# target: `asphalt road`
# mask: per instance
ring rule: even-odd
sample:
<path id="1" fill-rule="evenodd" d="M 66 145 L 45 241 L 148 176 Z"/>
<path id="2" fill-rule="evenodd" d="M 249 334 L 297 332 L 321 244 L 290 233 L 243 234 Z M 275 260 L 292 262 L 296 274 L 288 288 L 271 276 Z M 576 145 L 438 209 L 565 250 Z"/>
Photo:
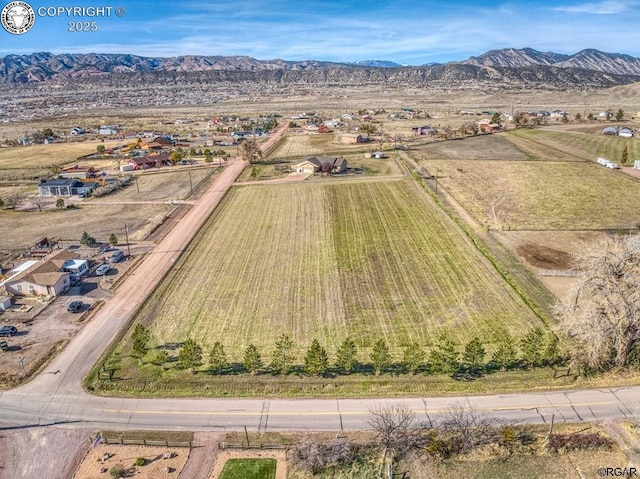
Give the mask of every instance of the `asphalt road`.
<path id="1" fill-rule="evenodd" d="M 178 257 L 239 175 L 245 165 L 241 160 L 231 161 L 202 197 L 121 285 L 90 322 L 48 366 L 41 374 L 28 383 L 14 390 L 0 392 L 0 423 L 12 428 L 58 425 L 121 429 L 241 430 L 245 426 L 251 430 L 312 431 L 338 431 L 363 429 L 367 427 L 368 411 L 379 403 L 402 402 L 415 412 L 420 420 L 434 420 L 454 404 L 462 404 L 509 421 L 533 423 L 548 423 L 553 415 L 556 421 L 574 422 L 631 418 L 640 419 L 640 386 L 626 388 L 468 397 L 386 399 L 324 399 L 320 400 L 250 399 L 139 399 L 105 398 L 90 395 L 82 390 L 81 381 L 113 338 Z"/>

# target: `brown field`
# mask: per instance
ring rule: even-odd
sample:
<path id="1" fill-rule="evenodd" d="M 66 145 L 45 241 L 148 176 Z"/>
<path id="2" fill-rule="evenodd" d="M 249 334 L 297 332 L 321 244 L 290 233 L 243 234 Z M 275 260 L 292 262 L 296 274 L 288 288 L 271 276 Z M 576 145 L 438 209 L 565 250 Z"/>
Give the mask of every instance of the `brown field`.
<path id="1" fill-rule="evenodd" d="M 524 162 L 518 161 L 432 160 L 419 162 L 432 174 L 437 173 L 439 184 L 447 190 L 479 221 L 491 228 L 506 230 L 575 230 L 598 229 L 623 229 L 634 228 L 638 220 L 636 204 L 640 203 L 640 182 L 616 171 L 591 163 L 559 162 Z"/>
<path id="2" fill-rule="evenodd" d="M 135 241 L 144 239 L 152 228 L 160 224 L 174 208 L 168 205 L 149 204 L 129 205 L 112 205 L 106 207 L 97 203 L 91 204 L 83 204 L 76 209 L 54 210 L 39 212 L 17 212 L 6 210 L 0 211 L 0 224 L 5 225 L 2 229 L 10 227 L 12 234 L 2 234 L 2 251 L 20 251 L 43 236 L 60 238 L 65 240 L 78 241 L 84 230 L 100 241 L 106 241 L 110 234 L 114 233 L 119 237 L 124 238 L 124 225 L 127 224 L 129 229 L 129 239 Z"/>
<path id="3" fill-rule="evenodd" d="M 170 169 L 155 171 L 151 171 L 135 175 L 135 180 L 125 188 L 105 196 L 92 200 L 92 202 L 107 203 L 112 203 L 124 201 L 148 201 L 181 200 L 190 198 L 192 186 L 194 191 L 208 184 L 215 172 L 215 167 L 190 167 L 174 170 Z"/>

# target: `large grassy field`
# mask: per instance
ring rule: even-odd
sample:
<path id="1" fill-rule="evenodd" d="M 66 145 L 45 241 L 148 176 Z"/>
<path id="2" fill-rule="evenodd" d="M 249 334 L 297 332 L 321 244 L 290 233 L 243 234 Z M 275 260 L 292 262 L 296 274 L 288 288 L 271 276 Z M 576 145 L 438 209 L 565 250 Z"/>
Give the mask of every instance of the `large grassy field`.
<path id="1" fill-rule="evenodd" d="M 463 161 L 432 160 L 419 162 L 432 174 L 437 172 L 439 184 L 444 187 L 480 221 L 492 228 L 542 230 L 569 230 L 633 228 L 639 219 L 636 206 L 640 201 L 640 182 L 621 173 L 595 164 L 568 162 L 479 161 L 473 160 Z"/>
<path id="2" fill-rule="evenodd" d="M 604 157 L 611 161 L 620 163 L 623 149 L 627 146 L 629 162 L 640 157 L 640 141 L 634 138 L 625 138 L 594 133 L 573 132 L 564 130 L 530 129 L 518 129 L 507 133 L 502 136 L 518 147 L 524 150 L 537 159 L 554 160 L 582 160 L 595 161 L 597 157 Z"/>
<path id="3" fill-rule="evenodd" d="M 348 334 L 367 350 L 378 338 L 385 338 L 394 354 L 413 340 L 429 347 L 438 332 L 447 330 L 456 341 L 464 342 L 476 334 L 490 343 L 506 329 L 517 337 L 541 322 L 446 216 L 410 179 L 379 182 L 336 184 L 299 184 L 244 187 L 232 190 L 219 211 L 205 225 L 191 247 L 141 309 L 137 319 L 150 327 L 156 345 L 180 343 L 189 337 L 198 339 L 206 352 L 215 341 L 222 341 L 231 360 L 241 360 L 243 350 L 253 342 L 267 355 L 280 333 L 290 334 L 300 355 L 315 337 L 332 352 Z"/>

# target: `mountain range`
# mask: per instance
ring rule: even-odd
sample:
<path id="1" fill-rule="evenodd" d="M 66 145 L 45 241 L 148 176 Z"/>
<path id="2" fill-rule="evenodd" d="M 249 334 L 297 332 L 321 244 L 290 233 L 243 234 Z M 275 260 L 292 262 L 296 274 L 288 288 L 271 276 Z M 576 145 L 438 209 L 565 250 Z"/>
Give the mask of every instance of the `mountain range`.
<path id="1" fill-rule="evenodd" d="M 315 82 L 324 80 L 347 84 L 377 83 L 395 79 L 412 83 L 435 81 L 457 82 L 470 80 L 503 82 L 508 85 L 518 85 L 563 88 L 581 87 L 600 88 L 640 81 L 640 58 L 618 53 L 607 53 L 592 49 L 586 49 L 572 55 L 536 51 L 530 48 L 517 49 L 509 48 L 489 51 L 462 61 L 416 66 L 403 66 L 383 60 L 369 60 L 350 63 L 315 61 L 258 60 L 245 56 L 210 56 L 190 55 L 166 58 L 146 57 L 128 54 L 55 54 L 43 52 L 26 55 L 10 55 L 0 58 L 0 83 L 39 83 L 53 80 L 60 82 L 88 82 L 114 75 L 120 78 L 143 75 L 149 80 L 154 72 L 166 79 L 190 73 L 211 72 L 197 75 L 209 81 L 238 79 L 247 80 Z"/>

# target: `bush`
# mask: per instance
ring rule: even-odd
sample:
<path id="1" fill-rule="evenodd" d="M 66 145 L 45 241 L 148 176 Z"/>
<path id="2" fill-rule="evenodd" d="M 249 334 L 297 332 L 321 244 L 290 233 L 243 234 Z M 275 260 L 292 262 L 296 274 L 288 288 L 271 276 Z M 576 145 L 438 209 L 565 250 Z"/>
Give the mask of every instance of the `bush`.
<path id="1" fill-rule="evenodd" d="M 610 449 L 613 445 L 613 440 L 595 433 L 584 434 L 553 434 L 549 436 L 547 443 L 547 449 L 552 452 L 557 453 L 561 451 L 568 452 L 566 451 L 587 450 L 602 448 Z"/>
<path id="2" fill-rule="evenodd" d="M 115 464 L 109 471 L 110 476 L 114 479 L 116 479 L 124 477 L 126 473 L 126 471 L 123 465 L 121 464 Z"/>
<path id="3" fill-rule="evenodd" d="M 137 459 L 136 457 L 135 464 L 137 466 L 143 466 L 145 465 L 147 461 L 146 458 L 142 457 L 138 457 Z"/>

